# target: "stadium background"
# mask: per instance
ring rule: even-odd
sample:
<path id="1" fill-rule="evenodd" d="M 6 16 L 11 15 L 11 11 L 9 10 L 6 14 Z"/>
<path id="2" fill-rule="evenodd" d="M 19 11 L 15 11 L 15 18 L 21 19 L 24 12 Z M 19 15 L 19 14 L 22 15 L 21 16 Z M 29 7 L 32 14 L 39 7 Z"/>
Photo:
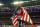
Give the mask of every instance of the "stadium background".
<path id="1" fill-rule="evenodd" d="M 0 27 L 13 27 L 13 26 L 12 22 L 10 18 L 14 13 L 15 9 L 16 11 L 17 6 L 13 4 L 13 2 L 18 1 L 23 1 L 25 3 L 22 3 L 22 8 L 23 8 L 28 12 L 30 16 L 33 21 L 34 27 L 36 27 L 36 25 L 40 25 L 40 0 L 0 0 Z M 29 24 L 26 22 L 25 21 L 26 27 L 29 26 L 31 25 Z"/>

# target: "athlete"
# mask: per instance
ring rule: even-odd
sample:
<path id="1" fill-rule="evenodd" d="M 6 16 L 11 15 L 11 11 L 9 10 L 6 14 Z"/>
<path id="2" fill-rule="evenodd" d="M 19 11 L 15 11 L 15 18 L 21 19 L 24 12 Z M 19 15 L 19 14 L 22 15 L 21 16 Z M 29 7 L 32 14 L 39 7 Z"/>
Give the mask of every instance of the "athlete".
<path id="1" fill-rule="evenodd" d="M 20 2 L 17 6 L 19 7 L 15 10 L 14 14 L 15 13 L 16 16 L 17 14 L 17 19 L 19 23 L 16 27 L 18 26 L 21 27 L 25 27 L 25 23 L 22 19 L 21 21 L 20 18 L 21 17 L 23 13 L 21 9 L 22 9 L 21 6 Z"/>

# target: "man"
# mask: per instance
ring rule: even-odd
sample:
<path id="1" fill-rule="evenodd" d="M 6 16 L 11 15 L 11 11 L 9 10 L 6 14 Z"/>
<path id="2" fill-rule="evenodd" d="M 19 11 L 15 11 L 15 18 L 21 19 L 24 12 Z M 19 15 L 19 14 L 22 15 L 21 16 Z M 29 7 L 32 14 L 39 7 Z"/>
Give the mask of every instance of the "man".
<path id="1" fill-rule="evenodd" d="M 21 9 L 22 9 L 21 6 L 20 2 L 18 5 L 17 11 L 16 9 L 15 15 L 17 15 L 17 18 L 19 23 L 19 27 L 23 27 L 24 25 L 24 21 L 19 19 L 21 18 L 19 17 L 21 17 L 23 13 Z"/>
<path id="2" fill-rule="evenodd" d="M 22 9 L 21 6 L 21 4 L 19 2 L 17 6 L 19 7 L 15 10 L 14 14 L 15 13 L 16 16 L 17 14 L 17 19 L 19 23 L 18 26 L 20 27 L 24 27 L 24 23 L 25 24 L 23 20 L 20 20 L 20 16 L 21 17 L 23 13 L 21 9 Z"/>

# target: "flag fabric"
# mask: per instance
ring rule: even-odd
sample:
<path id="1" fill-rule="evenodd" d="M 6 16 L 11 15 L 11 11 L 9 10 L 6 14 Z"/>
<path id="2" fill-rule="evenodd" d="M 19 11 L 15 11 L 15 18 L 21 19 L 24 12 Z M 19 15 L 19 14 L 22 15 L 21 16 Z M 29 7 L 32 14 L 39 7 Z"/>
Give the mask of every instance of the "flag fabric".
<path id="1" fill-rule="evenodd" d="M 23 14 L 20 19 L 21 20 L 29 22 L 31 25 L 33 27 L 33 22 L 30 17 L 26 10 L 22 8 Z M 13 24 L 16 25 L 18 24 L 17 20 L 17 16 L 15 16 L 13 20 Z"/>
<path id="2" fill-rule="evenodd" d="M 23 13 L 23 15 L 20 20 L 26 21 L 30 23 L 32 27 L 33 27 L 33 22 L 30 17 L 26 10 L 22 9 Z"/>
<path id="3" fill-rule="evenodd" d="M 17 14 L 13 19 L 12 17 L 12 21 L 14 25 L 17 25 L 18 23 L 17 18 Z"/>

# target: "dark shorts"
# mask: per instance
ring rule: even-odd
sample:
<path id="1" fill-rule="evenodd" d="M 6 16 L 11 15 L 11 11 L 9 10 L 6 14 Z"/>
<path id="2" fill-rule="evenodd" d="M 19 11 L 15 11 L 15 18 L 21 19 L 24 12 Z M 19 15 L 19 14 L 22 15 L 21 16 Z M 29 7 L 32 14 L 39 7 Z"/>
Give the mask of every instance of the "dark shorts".
<path id="1" fill-rule="evenodd" d="M 19 24 L 17 25 L 21 26 L 24 26 L 25 22 L 22 20 L 18 19 Z"/>

